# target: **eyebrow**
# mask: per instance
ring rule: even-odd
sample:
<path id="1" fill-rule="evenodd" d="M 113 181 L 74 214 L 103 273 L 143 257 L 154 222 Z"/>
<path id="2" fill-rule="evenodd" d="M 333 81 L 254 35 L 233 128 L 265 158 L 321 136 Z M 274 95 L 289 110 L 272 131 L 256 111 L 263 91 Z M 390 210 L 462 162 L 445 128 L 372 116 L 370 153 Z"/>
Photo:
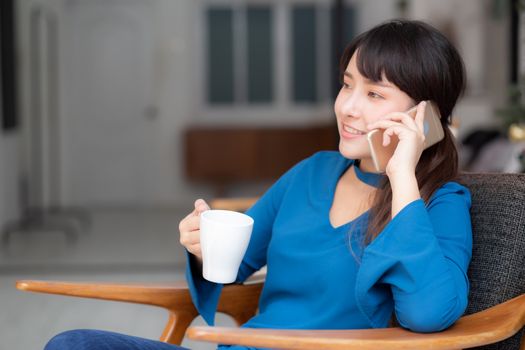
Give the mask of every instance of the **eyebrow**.
<path id="1" fill-rule="evenodd" d="M 391 84 L 385 83 L 381 81 L 373 81 L 367 78 L 365 78 L 365 80 L 367 84 L 379 86 L 387 88 L 393 88 L 393 86 Z M 347 71 L 345 71 L 344 74 L 344 76 L 348 76 L 349 78 L 354 79 L 351 73 Z"/>

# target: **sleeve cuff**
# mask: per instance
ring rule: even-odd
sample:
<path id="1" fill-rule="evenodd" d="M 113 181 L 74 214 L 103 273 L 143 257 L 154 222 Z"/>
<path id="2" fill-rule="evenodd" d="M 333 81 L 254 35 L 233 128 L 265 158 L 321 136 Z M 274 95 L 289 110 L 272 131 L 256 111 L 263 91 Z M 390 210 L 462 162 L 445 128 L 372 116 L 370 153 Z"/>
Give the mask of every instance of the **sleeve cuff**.
<path id="1" fill-rule="evenodd" d="M 365 314 L 374 328 L 383 327 L 388 321 L 393 305 L 390 293 L 390 288 L 384 288 L 385 284 L 405 293 L 413 293 L 429 282 L 444 267 L 439 263 L 440 249 L 436 238 L 423 200 L 417 199 L 407 205 L 388 223 L 380 234 L 364 249 L 356 283 L 356 297 L 358 306 L 362 313 Z"/>
<path id="2" fill-rule="evenodd" d="M 202 272 L 198 267 L 196 262 L 192 255 L 186 250 L 186 259 L 187 261 L 185 274 L 193 303 L 198 312 L 204 319 L 208 325 L 213 326 L 214 324 L 214 319 L 223 285 L 211 282 L 203 278 Z"/>

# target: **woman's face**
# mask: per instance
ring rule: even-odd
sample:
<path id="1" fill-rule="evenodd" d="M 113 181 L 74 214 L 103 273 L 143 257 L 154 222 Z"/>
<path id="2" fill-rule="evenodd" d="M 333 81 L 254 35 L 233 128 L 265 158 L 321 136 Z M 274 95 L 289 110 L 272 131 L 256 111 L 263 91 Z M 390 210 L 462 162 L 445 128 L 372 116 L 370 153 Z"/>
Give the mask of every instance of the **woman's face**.
<path id="1" fill-rule="evenodd" d="M 416 104 L 409 96 L 384 78 L 378 82 L 371 81 L 361 75 L 357 68 L 356 61 L 356 53 L 353 54 L 344 74 L 344 83 L 336 99 L 334 107 L 340 138 L 339 150 L 345 158 L 354 159 L 361 159 L 362 170 L 372 170 L 370 152 L 366 137 L 367 125 L 379 119 L 392 112 L 401 112 L 409 109 Z"/>

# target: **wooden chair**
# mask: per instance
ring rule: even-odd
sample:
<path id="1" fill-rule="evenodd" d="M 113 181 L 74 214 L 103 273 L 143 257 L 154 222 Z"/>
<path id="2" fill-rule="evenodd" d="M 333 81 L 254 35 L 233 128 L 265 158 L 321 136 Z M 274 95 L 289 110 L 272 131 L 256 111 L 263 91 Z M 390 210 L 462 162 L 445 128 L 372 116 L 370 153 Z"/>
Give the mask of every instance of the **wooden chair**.
<path id="1" fill-rule="evenodd" d="M 415 333 L 399 328 L 356 330 L 294 330 L 248 329 L 216 327 L 187 327 L 197 315 L 185 282 L 157 285 L 99 284 L 34 281 L 17 281 L 17 288 L 21 290 L 138 303 L 163 307 L 168 311 L 169 319 L 160 340 L 179 345 L 185 334 L 192 339 L 211 342 L 270 348 L 289 349 L 460 349 L 483 346 L 479 349 L 525 349 L 524 329 L 525 317 L 525 174 L 463 174 L 460 181 L 471 189 L 472 205 L 471 211 L 474 237 L 473 256 L 469 270 L 470 292 L 467 313 L 450 328 L 442 332 L 426 334 Z M 217 311 L 231 315 L 239 326 L 255 314 L 263 282 L 251 279 L 243 285 L 229 285 L 224 287 Z M 251 204 L 254 199 L 240 201 L 215 201 L 212 206 L 240 210 Z"/>

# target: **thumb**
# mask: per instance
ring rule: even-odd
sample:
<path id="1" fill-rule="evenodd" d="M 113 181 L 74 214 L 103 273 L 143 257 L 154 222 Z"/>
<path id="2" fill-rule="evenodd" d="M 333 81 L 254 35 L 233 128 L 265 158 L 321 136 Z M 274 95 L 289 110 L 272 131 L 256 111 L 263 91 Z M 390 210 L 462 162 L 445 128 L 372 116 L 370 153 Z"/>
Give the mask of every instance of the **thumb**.
<path id="1" fill-rule="evenodd" d="M 194 213 L 195 215 L 199 215 L 203 212 L 210 209 L 209 205 L 202 199 L 197 199 L 194 204 L 195 208 Z"/>

